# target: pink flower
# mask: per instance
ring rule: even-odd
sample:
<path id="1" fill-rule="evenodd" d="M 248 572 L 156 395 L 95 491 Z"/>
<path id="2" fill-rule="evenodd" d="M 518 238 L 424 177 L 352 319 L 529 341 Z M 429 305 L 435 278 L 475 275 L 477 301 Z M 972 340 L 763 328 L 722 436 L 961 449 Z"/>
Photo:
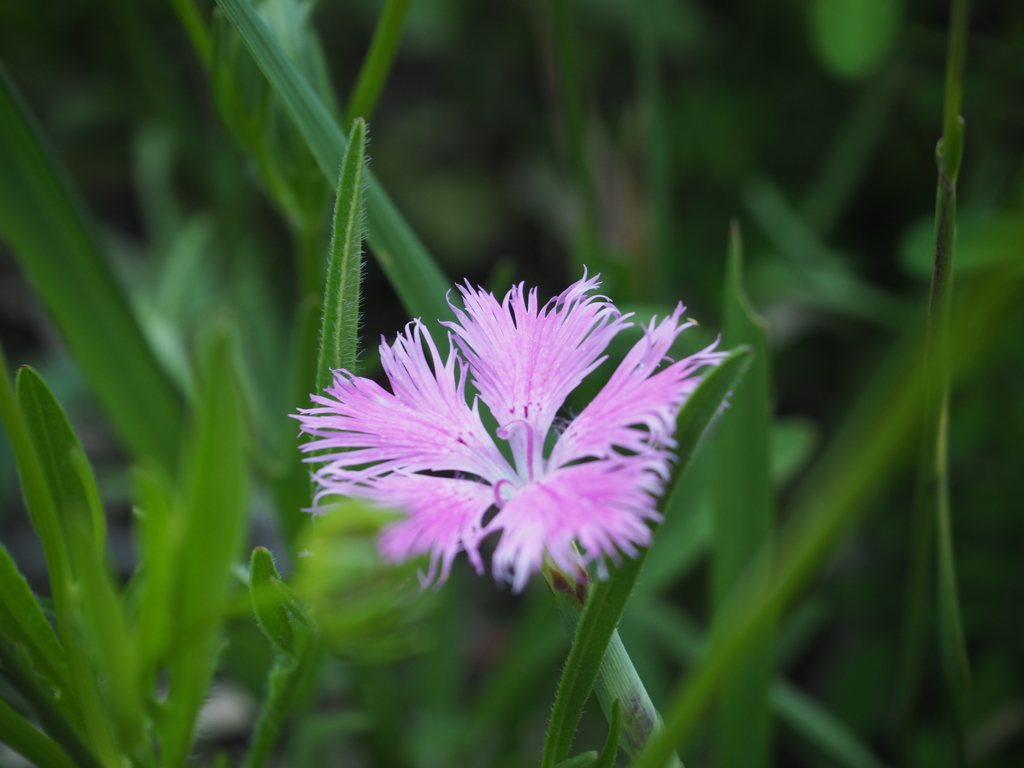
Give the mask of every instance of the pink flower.
<path id="1" fill-rule="evenodd" d="M 652 322 L 591 403 L 558 434 L 554 419 L 569 393 L 607 358 L 602 354 L 614 336 L 632 324 L 604 297 L 591 294 L 599 280 L 584 278 L 541 307 L 535 291 L 514 286 L 501 302 L 481 289 L 459 286 L 466 309 L 453 308 L 458 320 L 448 323 L 450 351 L 444 359 L 420 321 L 411 322 L 390 347 L 383 341 L 379 352 L 392 392 L 371 380 L 338 370 L 325 396 L 312 396 L 318 407 L 300 411 L 301 430 L 318 439 L 302 444 L 310 462 L 326 463 L 314 475 L 319 486 L 315 502 L 334 495 L 361 498 L 406 514 L 383 530 L 378 543 L 383 557 L 395 562 L 430 553 L 429 581 L 447 578 L 456 554 L 463 549 L 479 574 L 484 571 L 479 543 L 492 532 L 502 531 L 492 558 L 492 574 L 521 591 L 546 556 L 567 572 L 577 561 L 573 541 L 603 569 L 604 555 L 618 561 L 620 551 L 632 557 L 652 540 L 647 520 L 660 520 L 655 504 L 669 475 L 677 410 L 699 381 L 698 371 L 725 356 L 711 347 L 674 363 L 665 355 L 679 334 L 693 324 L 680 322 L 684 307 L 680 304 L 668 319 Z M 480 415 L 481 399 L 497 423 L 496 436 L 507 445 L 510 462 L 488 432 Z M 469 376 L 480 395 L 467 404 L 465 389 Z M 498 512 L 485 524 L 484 519 L 494 507 Z"/>

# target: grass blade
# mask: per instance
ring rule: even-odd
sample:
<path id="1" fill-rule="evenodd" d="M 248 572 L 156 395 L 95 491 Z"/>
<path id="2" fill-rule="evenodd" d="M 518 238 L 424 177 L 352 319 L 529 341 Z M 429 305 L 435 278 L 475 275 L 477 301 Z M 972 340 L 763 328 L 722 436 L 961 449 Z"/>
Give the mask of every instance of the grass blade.
<path id="1" fill-rule="evenodd" d="M 70 541 L 72 515 L 88 516 L 88 534 L 101 558 L 104 554 L 105 520 L 101 509 L 98 514 L 92 512 L 96 505 L 95 478 L 86 460 L 84 474 L 79 467 L 82 462 L 72 457 L 84 455 L 81 445 L 60 405 L 50 389 L 35 370 L 23 365 L 16 377 L 16 391 L 20 407 L 30 431 L 45 473 L 47 482 L 56 503 L 58 516 L 62 521 L 65 537 Z"/>
<path id="2" fill-rule="evenodd" d="M 274 40 L 247 0 L 218 0 L 219 5 L 240 34 L 257 63 L 281 98 L 328 181 L 333 184 L 337 178 L 347 144 L 345 137 L 326 107 Z M 445 298 L 451 285 L 379 184 L 367 173 L 369 185 L 366 197 L 368 238 L 375 256 L 410 316 L 430 321 L 453 318 Z"/>
<path id="3" fill-rule="evenodd" d="M 64 650 L 50 624 L 44 615 L 24 578 L 6 549 L 0 544 L 0 626 L 3 634 L 15 643 L 24 646 L 34 666 L 60 694 L 70 693 L 69 674 Z"/>
<path id="4" fill-rule="evenodd" d="M 122 439 L 134 454 L 155 458 L 165 466 L 172 467 L 177 453 L 182 409 L 180 398 L 145 340 L 123 294 L 106 263 L 96 237 L 64 174 L 5 68 L 0 63 L 0 228 L 33 286 L 44 301 L 83 374 Z"/>
<path id="5" fill-rule="evenodd" d="M 366 121 L 370 120 L 390 70 L 397 49 L 405 19 L 411 0 L 385 0 L 385 5 L 377 24 L 369 50 L 362 66 L 353 91 L 348 111 L 348 118 L 351 122 L 360 117 Z"/>
<path id="6" fill-rule="evenodd" d="M 43 734 L 37 730 L 2 699 L 0 699 L 0 741 L 8 746 L 38 768 L 75 768 L 75 764 L 60 747 Z"/>
<path id="7" fill-rule="evenodd" d="M 597 583 L 587 596 L 566 664 L 563 670 L 549 724 L 541 767 L 548 768 L 567 758 L 583 708 L 594 684 L 617 625 L 643 565 L 646 550 L 636 558 L 628 558 L 604 581 Z M 722 403 L 748 365 L 751 354 L 749 347 L 735 351 L 707 374 L 680 410 L 677 420 L 677 463 L 664 497 L 669 499 L 676 484 L 692 458 L 705 431 L 721 407 Z M 669 759 L 667 753 L 659 765 L 663 765 Z M 648 732 L 655 726 L 652 716 Z"/>
<path id="8" fill-rule="evenodd" d="M 213 673 L 221 619 L 227 599 L 231 568 L 239 556 L 244 532 L 248 493 L 245 433 L 241 401 L 233 367 L 233 349 L 229 333 L 220 327 L 212 332 L 207 344 L 202 392 L 196 417 L 195 432 L 191 440 L 184 486 L 185 513 L 181 522 L 173 619 L 175 627 L 187 629 L 188 641 L 171 651 L 173 658 L 169 671 L 168 717 L 161 723 L 165 765 L 177 768 L 187 763 L 196 717 L 206 695 Z"/>
<path id="9" fill-rule="evenodd" d="M 613 702 L 609 722 L 609 729 L 606 741 L 595 763 L 593 768 L 614 768 L 619 746 L 622 722 L 622 701 L 617 699 Z"/>
<path id="10" fill-rule="evenodd" d="M 748 373 L 734 388 L 727 410 L 722 416 L 715 445 L 714 528 L 711 568 L 712 600 L 716 615 L 727 601 L 728 594 L 771 539 L 774 520 L 774 490 L 771 472 L 770 359 L 766 326 L 748 301 L 743 284 L 743 257 L 740 227 L 736 221 L 731 225 L 723 317 L 723 344 L 730 348 L 745 343 L 755 351 Z M 735 676 L 724 688 L 718 706 L 714 732 L 717 763 L 722 768 L 761 768 L 769 765 L 772 739 L 768 692 L 774 665 L 774 628 L 768 626 L 746 664 L 734 672 Z"/>
<path id="11" fill-rule="evenodd" d="M 903 740 L 909 739 L 912 709 L 920 672 L 919 656 L 924 640 L 928 574 L 934 533 L 937 559 L 936 585 L 939 644 L 947 686 L 953 706 L 956 764 L 966 766 L 966 723 L 970 684 L 970 669 L 961 622 L 951 523 L 947 450 L 948 441 L 950 344 L 949 333 L 957 202 L 957 180 L 963 152 L 963 120 L 960 114 L 964 62 L 966 51 L 968 4 L 965 0 L 953 0 L 949 34 L 943 135 L 936 152 L 938 171 L 935 228 L 935 255 L 928 312 L 925 367 L 928 384 L 925 394 L 926 408 L 914 504 L 911 573 L 904 647 L 906 669 L 898 695 Z"/>
<path id="12" fill-rule="evenodd" d="M 334 369 L 355 370 L 360 312 L 360 286 L 362 275 L 362 244 L 364 236 L 365 187 L 366 183 L 366 123 L 361 119 L 355 119 L 353 125 L 340 176 L 335 209 L 321 331 L 321 342 L 317 369 L 316 392 L 320 393 L 332 383 Z"/>

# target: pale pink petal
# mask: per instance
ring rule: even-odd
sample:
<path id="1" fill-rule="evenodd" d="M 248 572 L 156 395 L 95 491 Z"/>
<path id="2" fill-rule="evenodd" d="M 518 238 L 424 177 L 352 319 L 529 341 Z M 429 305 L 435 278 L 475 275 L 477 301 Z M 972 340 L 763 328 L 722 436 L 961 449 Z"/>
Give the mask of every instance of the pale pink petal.
<path id="1" fill-rule="evenodd" d="M 465 398 L 466 376 L 454 347 L 444 362 L 421 323 L 410 324 L 391 346 L 381 343 L 381 361 L 393 392 L 389 392 L 373 381 L 338 370 L 325 395 L 311 398 L 321 407 L 301 410 L 298 417 L 302 431 L 318 439 L 302 444 L 303 452 L 319 452 L 305 461 L 328 463 L 316 472 L 317 480 L 360 480 L 394 471 L 455 471 L 473 474 L 492 482 L 515 475 L 484 428 L 475 404 L 468 407 Z M 433 368 L 424 353 L 423 341 L 427 343 Z"/>
<path id="2" fill-rule="evenodd" d="M 447 579 L 455 557 L 460 550 L 465 550 L 469 559 L 479 574 L 483 574 L 484 566 L 478 550 L 482 518 L 495 501 L 493 487 L 469 480 L 422 475 L 391 474 L 362 483 L 326 481 L 317 496 L 334 494 L 364 499 L 382 508 L 402 512 L 405 516 L 384 528 L 378 539 L 378 548 L 382 557 L 389 562 L 401 562 L 426 554 L 430 555 L 429 571 L 420 578 L 426 584 Z"/>
<path id="3" fill-rule="evenodd" d="M 679 323 L 685 307 L 680 304 L 672 315 L 658 323 L 654 319 L 602 389 L 559 436 L 549 459 L 549 467 L 555 468 L 586 458 L 604 459 L 618 455 L 617 449 L 633 453 L 645 453 L 654 448 L 674 445 L 672 437 L 679 408 L 699 382 L 701 368 L 718 363 L 727 353 L 714 352 L 714 344 L 702 351 L 659 369 L 674 341 L 691 323 Z M 668 474 L 667 462 L 657 471 Z"/>
<path id="4" fill-rule="evenodd" d="M 637 548 L 650 544 L 651 532 L 645 521 L 661 519 L 654 505 L 663 487 L 661 478 L 651 464 L 668 460 L 660 456 L 617 456 L 610 460 L 593 461 L 556 470 L 517 490 L 482 532 L 484 536 L 496 530 L 503 531 L 492 557 L 492 572 L 496 579 L 509 581 L 517 593 L 524 588 L 531 574 L 540 570 L 545 553 L 563 570 L 570 571 L 575 564 L 574 541 L 581 547 L 586 558 L 603 565 L 604 554 L 618 562 L 620 551 L 631 557 L 637 555 Z"/>
<path id="5" fill-rule="evenodd" d="M 499 424 L 499 437 L 509 440 L 520 476 L 531 479 L 543 473 L 545 439 L 557 412 L 570 392 L 605 359 L 602 354 L 612 338 L 629 323 L 606 298 L 589 294 L 598 287 L 598 278 L 584 278 L 544 305 L 539 307 L 536 289 L 526 292 L 522 283 L 512 288 L 500 304 L 491 293 L 467 285 L 460 288 L 466 310 L 453 307 L 458 321 L 448 324 L 469 364 L 476 387 Z"/>

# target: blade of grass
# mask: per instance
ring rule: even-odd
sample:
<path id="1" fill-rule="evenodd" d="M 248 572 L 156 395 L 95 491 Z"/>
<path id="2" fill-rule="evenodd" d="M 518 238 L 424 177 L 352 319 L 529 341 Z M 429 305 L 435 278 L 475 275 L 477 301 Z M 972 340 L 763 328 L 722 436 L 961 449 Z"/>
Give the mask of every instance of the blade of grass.
<path id="1" fill-rule="evenodd" d="M 934 533 L 937 561 L 936 582 L 938 633 L 943 669 L 953 709 L 956 765 L 967 765 L 966 724 L 970 684 L 970 670 L 960 616 L 950 509 L 947 455 L 949 404 L 949 332 L 957 201 L 957 180 L 962 157 L 964 124 L 960 113 L 968 21 L 968 1 L 952 0 L 949 32 L 943 134 L 936 151 L 938 170 L 935 223 L 935 256 L 928 310 L 926 349 L 924 364 L 927 372 L 926 407 L 913 512 L 910 577 L 903 645 L 903 675 L 898 693 L 900 727 L 904 750 L 909 749 L 915 695 L 918 686 L 926 628 L 928 577 Z"/>
<path id="2" fill-rule="evenodd" d="M 75 764 L 61 748 L 22 717 L 4 700 L 0 698 L 0 741 L 8 746 L 38 768 L 75 768 Z"/>
<path id="3" fill-rule="evenodd" d="M 6 549 L 0 544 L 0 628 L 0 632 L 16 643 L 24 645 L 34 665 L 59 694 L 69 695 L 70 686 L 66 655 L 52 627 L 44 615 L 24 578 Z"/>
<path id="4" fill-rule="evenodd" d="M 5 68 L 0 63 L 0 228 L 33 286 L 43 300 L 81 370 L 118 433 L 133 453 L 154 458 L 169 468 L 176 458 L 182 409 L 180 398 L 145 340 L 123 294 L 106 263 L 97 238 L 61 168 Z"/>
<path id="5" fill-rule="evenodd" d="M 18 371 L 16 390 L 19 404 L 42 464 L 47 483 L 57 501 L 58 516 L 76 579 L 75 600 L 82 640 L 104 681 L 100 699 L 109 705 L 105 715 L 114 722 L 124 753 L 133 754 L 143 738 L 142 703 L 136 696 L 134 656 L 130 653 L 119 600 L 105 567 L 105 523 L 92 470 L 65 413 L 42 378 L 32 368 L 24 367 Z"/>
<path id="6" fill-rule="evenodd" d="M 95 486 L 95 478 L 86 461 L 87 476 L 84 482 L 74 455 L 84 456 L 83 449 L 63 410 L 50 389 L 35 370 L 23 365 L 16 377 L 16 392 L 20 406 L 41 460 L 47 483 L 54 497 L 59 517 L 63 522 L 65 538 L 70 541 L 70 515 L 89 515 L 89 536 L 100 556 L 104 556 L 106 531 L 102 510 L 97 514 L 93 513 Z"/>
<path id="7" fill-rule="evenodd" d="M 705 657 L 677 689 L 665 719 L 665 727 L 634 762 L 632 768 L 659 768 L 675 748 L 692 734 L 700 717 L 736 665 L 742 662 L 752 642 L 815 573 L 869 497 L 890 478 L 906 454 L 924 415 L 922 399 L 924 380 L 919 342 L 908 347 L 901 345 L 860 402 L 795 499 L 790 521 L 779 538 L 778 556 L 771 559 L 775 569 L 770 580 L 745 580 L 734 593 L 727 619 L 714 633 Z M 950 328 L 955 334 L 955 380 L 961 380 L 976 369 L 995 344 L 1003 313 L 1020 292 L 1020 278 L 1011 272 L 1003 272 L 977 286 Z"/>
<path id="8" fill-rule="evenodd" d="M 355 370 L 360 313 L 360 287 L 362 275 L 362 244 L 364 236 L 364 223 L 366 172 L 366 122 L 355 118 L 342 165 L 336 202 L 321 331 L 321 342 L 317 368 L 316 393 L 323 392 L 333 381 L 333 370 L 342 369 L 351 372 Z"/>
<path id="9" fill-rule="evenodd" d="M 864 743 L 828 710 L 780 676 L 771 686 L 770 703 L 772 711 L 778 719 L 837 764 L 846 768 L 885 768 L 883 764 Z M 638 615 L 645 630 L 656 637 L 667 652 L 675 661 L 687 665 L 702 657 L 705 647 L 704 633 L 673 607 L 661 601 L 645 604 Z"/>
<path id="10" fill-rule="evenodd" d="M 248 492 L 245 428 L 241 402 L 233 366 L 234 355 L 231 335 L 224 327 L 213 329 L 206 345 L 203 387 L 187 459 L 184 487 L 185 507 L 177 556 L 177 575 L 173 617 L 175 627 L 190 629 L 191 642 L 171 651 L 174 659 L 168 671 L 169 693 L 166 718 L 161 723 L 161 739 L 166 766 L 181 768 L 188 760 L 195 721 L 213 675 L 221 621 L 228 594 L 232 568 L 239 555 L 245 526 Z"/>
<path id="11" fill-rule="evenodd" d="M 586 599 L 568 658 L 562 673 L 548 728 L 541 768 L 548 768 L 567 758 L 584 705 L 592 690 L 626 603 L 631 595 L 646 554 L 645 550 L 635 558 L 628 558 L 604 580 L 594 585 Z M 746 369 L 751 355 L 750 348 L 742 348 L 735 351 L 707 374 L 682 407 L 677 418 L 677 462 L 663 498 L 670 498 L 675 486 L 691 460 L 704 433 L 732 388 Z M 648 735 L 654 728 L 656 718 L 652 708 L 646 727 Z M 659 767 L 664 765 L 670 757 L 666 754 Z M 602 684 L 608 684 L 607 675 L 602 675 Z M 571 595 L 576 593 L 565 584 Z M 641 745 L 644 739 L 636 739 Z"/>
<path id="12" fill-rule="evenodd" d="M 747 375 L 735 386 L 726 411 L 722 416 L 715 445 L 714 528 L 711 568 L 712 603 L 717 617 L 732 589 L 763 547 L 770 546 L 774 521 L 774 490 L 771 474 L 770 358 L 766 325 L 748 301 L 743 284 L 743 254 L 738 221 L 731 224 L 723 312 L 723 343 L 727 348 L 746 343 L 755 351 Z M 714 735 L 717 763 L 722 768 L 760 768 L 769 765 L 772 741 L 772 720 L 767 699 L 774 666 L 774 626 L 767 626 L 746 663 L 723 689 L 717 708 Z"/>
<path id="13" fill-rule="evenodd" d="M 350 122 L 360 117 L 369 122 L 372 116 L 395 56 L 406 16 L 411 0 L 385 0 L 385 5 L 377 24 L 368 53 L 364 60 L 355 85 L 348 109 L 348 118 Z"/>
<path id="14" fill-rule="evenodd" d="M 0 415 L 14 454 L 30 519 L 42 545 L 61 638 L 68 663 L 71 697 L 88 746 L 101 762 L 111 768 L 118 760 L 108 722 L 104 719 L 97 683 L 78 635 L 78 610 L 73 591 L 72 571 L 64 534 L 39 452 L 10 382 L 5 355 L 0 347 Z M 69 749 L 68 743 L 61 741 L 62 745 Z"/>
<path id="15" fill-rule="evenodd" d="M 274 40 L 247 0 L 218 0 L 219 5 L 240 34 L 260 68 L 280 96 L 330 184 L 335 184 L 347 145 L 346 138 L 323 103 Z M 366 195 L 366 213 L 368 238 L 375 256 L 410 316 L 432 322 L 437 319 L 454 319 L 445 299 L 450 284 L 410 227 L 401 216 L 379 183 L 368 173 L 369 186 Z"/>

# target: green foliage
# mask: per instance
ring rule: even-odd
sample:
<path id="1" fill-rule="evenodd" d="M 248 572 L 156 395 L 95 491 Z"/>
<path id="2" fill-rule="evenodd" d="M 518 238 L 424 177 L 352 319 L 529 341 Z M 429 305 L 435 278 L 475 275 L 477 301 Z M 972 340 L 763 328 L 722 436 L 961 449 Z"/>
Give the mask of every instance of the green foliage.
<path id="1" fill-rule="evenodd" d="M 771 475 L 770 361 L 767 328 L 750 304 L 743 283 L 743 252 L 739 225 L 734 222 L 730 231 L 723 311 L 723 343 L 730 347 L 745 343 L 754 351 L 749 371 L 733 388 L 726 413 L 722 415 L 715 452 L 714 531 L 711 558 L 712 601 L 717 614 L 727 602 L 730 592 L 747 570 L 755 564 L 758 553 L 771 546 L 774 524 L 774 486 Z M 718 764 L 724 768 L 755 768 L 770 764 L 772 719 L 768 704 L 768 690 L 774 669 L 774 628 L 768 626 L 747 663 L 725 685 L 719 698 L 715 731 L 715 746 Z"/>
<path id="2" fill-rule="evenodd" d="M 104 257 L 91 224 L 85 218 L 83 206 L 69 188 L 66 178 L 4 67 L 0 66 L 0 230 L 50 311 L 90 385 L 128 447 L 138 456 L 153 458 L 167 467 L 173 466 L 182 408 L 178 394 L 155 360 Z"/>
<path id="3" fill-rule="evenodd" d="M 632 592 L 644 561 L 643 553 L 636 558 L 627 559 L 604 581 L 600 581 L 587 593 L 574 635 L 573 645 L 563 671 L 549 724 L 541 768 L 554 765 L 567 757 L 585 703 L 596 681 L 623 610 Z M 697 449 L 705 432 L 720 409 L 728 393 L 747 368 L 751 354 L 749 348 L 740 348 L 707 374 L 680 410 L 677 419 L 676 437 L 678 458 L 665 494 L 668 500 Z M 548 579 L 555 593 L 572 592 L 570 600 L 560 600 L 559 609 L 566 610 L 575 596 L 575 586 L 581 583 L 575 575 L 560 574 L 553 570 Z M 657 722 L 652 706 L 639 715 L 632 743 L 638 748 L 645 743 Z M 647 696 L 634 688 L 631 704 Z M 611 684 L 606 673 L 601 681 L 603 685 Z M 622 674 L 634 673 L 630 665 Z"/>
<path id="4" fill-rule="evenodd" d="M 329 386 L 333 377 L 332 371 L 338 369 L 355 371 L 360 312 L 360 287 L 363 269 L 362 258 L 362 243 L 364 237 L 366 123 L 361 119 L 355 119 L 350 135 L 350 140 L 342 164 L 335 207 L 334 226 L 330 249 L 315 392 L 319 393 Z"/>

